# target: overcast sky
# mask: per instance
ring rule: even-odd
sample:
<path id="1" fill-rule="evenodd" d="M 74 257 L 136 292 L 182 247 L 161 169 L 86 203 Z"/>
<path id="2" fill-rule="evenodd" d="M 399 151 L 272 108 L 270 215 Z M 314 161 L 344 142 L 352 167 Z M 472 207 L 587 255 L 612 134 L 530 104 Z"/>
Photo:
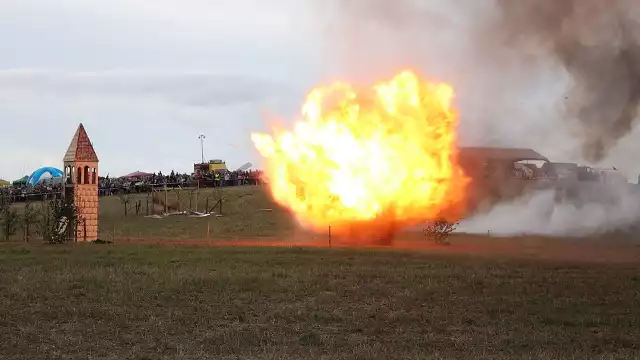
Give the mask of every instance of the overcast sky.
<path id="1" fill-rule="evenodd" d="M 71 138 L 80 122 L 84 124 L 100 158 L 102 174 L 122 175 L 134 171 L 191 171 L 193 162 L 200 160 L 199 133 L 206 134 L 204 146 L 206 159 L 224 159 L 232 166 L 239 166 L 248 161 L 257 162 L 249 137 L 249 131 L 266 129 L 262 112 L 289 114 L 296 109 L 304 92 L 315 80 L 312 71 L 316 48 L 305 33 L 303 23 L 304 9 L 297 8 L 294 1 L 265 1 L 133 0 L 98 1 L 88 0 L 0 0 L 0 117 L 2 121 L 0 140 L 0 178 L 14 179 L 41 166 L 59 166 Z"/>
<path id="2" fill-rule="evenodd" d="M 534 73 L 529 63 L 523 71 L 522 58 L 496 64 L 472 35 L 491 14 L 490 0 L 452 2 L 433 0 L 413 4 L 411 0 L 393 2 L 382 0 L 337 0 L 315 1 L 275 0 L 0 0 L 0 178 L 13 180 L 42 166 L 61 167 L 61 159 L 79 123 L 83 122 L 100 158 L 101 175 L 119 176 L 134 171 L 192 171 L 192 164 L 200 159 L 199 133 L 205 134 L 205 159 L 223 159 L 233 168 L 249 161 L 260 164 L 250 140 L 250 131 L 267 130 L 267 113 L 290 121 L 309 87 L 338 78 L 359 81 L 373 81 L 409 66 L 433 78 L 454 84 L 461 117 L 460 139 L 464 143 L 532 147 L 557 161 L 580 160 L 578 145 L 571 140 L 570 130 L 558 120 L 557 109 L 567 78 L 554 62 L 536 58 Z M 608 160 L 634 175 L 640 170 L 627 155 L 637 149 L 634 133 L 616 147 Z"/>

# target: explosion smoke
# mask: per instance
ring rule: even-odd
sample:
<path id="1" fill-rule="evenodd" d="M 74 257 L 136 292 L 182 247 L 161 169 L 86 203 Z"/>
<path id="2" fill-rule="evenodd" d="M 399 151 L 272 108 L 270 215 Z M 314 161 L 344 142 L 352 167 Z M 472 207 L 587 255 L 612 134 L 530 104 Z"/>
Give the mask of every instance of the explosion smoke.
<path id="1" fill-rule="evenodd" d="M 628 189 L 621 188 L 613 191 L 618 192 L 619 198 L 614 204 L 596 203 L 588 203 L 581 207 L 568 203 L 555 203 L 553 190 L 538 192 L 514 201 L 498 204 L 487 213 L 474 216 L 461 222 L 458 231 L 466 233 L 487 234 L 488 230 L 492 235 L 499 236 L 538 235 L 547 236 L 594 236 L 629 231 L 637 231 L 638 214 L 640 210 L 640 195 Z"/>
<path id="2" fill-rule="evenodd" d="M 563 108 L 560 118 L 572 127 L 574 138 L 580 138 L 582 159 L 594 163 L 603 160 L 618 141 L 630 133 L 637 117 L 640 98 L 640 6 L 632 0 L 481 0 L 456 2 L 401 0 L 391 2 L 376 0 L 337 0 L 337 12 L 332 21 L 342 38 L 333 38 L 332 42 L 343 43 L 342 51 L 348 55 L 344 65 L 352 71 L 378 73 L 380 68 L 411 65 L 423 67 L 453 82 L 459 90 L 471 83 L 486 82 L 473 88 L 482 89 L 492 96 L 484 101 L 498 105 L 501 96 L 494 89 L 499 88 L 506 92 L 520 92 L 524 98 L 526 87 L 545 85 L 534 82 L 546 72 L 550 61 L 560 66 L 572 83 L 555 102 Z M 505 71 L 514 67 L 518 69 L 516 73 L 507 75 Z M 513 104 L 501 104 L 501 109 L 511 109 Z M 464 132 L 464 120 L 460 131 Z M 555 74 L 556 79 L 564 74 Z"/>
<path id="3" fill-rule="evenodd" d="M 567 119 L 573 119 L 578 126 L 578 134 L 582 140 L 582 154 L 587 161 L 596 162 L 602 160 L 617 141 L 629 133 L 637 116 L 640 102 L 640 39 L 638 35 L 638 4 L 631 1 L 619 0 L 526 0 L 520 1 L 496 0 L 500 13 L 499 19 L 494 30 L 496 34 L 501 34 L 509 46 L 520 51 L 531 49 L 540 49 L 558 59 L 570 75 L 574 83 L 567 93 Z"/>
<path id="4" fill-rule="evenodd" d="M 321 6 L 334 5 L 323 32 L 332 68 L 328 71 L 376 77 L 392 68 L 410 65 L 451 82 L 457 90 L 461 116 L 459 132 L 461 145 L 527 147 L 538 150 L 553 160 L 597 163 L 603 161 L 637 172 L 638 166 L 628 157 L 633 141 L 619 141 L 632 134 L 640 100 L 640 6 L 629 0 L 475 0 L 448 2 L 437 0 L 335 0 L 321 2 Z M 514 221 L 517 211 L 533 211 L 540 221 L 556 221 L 547 234 L 575 234 L 588 214 L 590 224 L 611 230 L 635 221 L 627 203 L 611 206 L 593 205 L 583 209 L 550 203 L 548 194 L 542 194 L 524 203 L 502 204 L 487 216 L 476 219 L 475 225 L 497 219 L 515 226 L 506 233 L 530 232 L 532 222 Z M 587 232 L 600 231 L 589 225 Z"/>

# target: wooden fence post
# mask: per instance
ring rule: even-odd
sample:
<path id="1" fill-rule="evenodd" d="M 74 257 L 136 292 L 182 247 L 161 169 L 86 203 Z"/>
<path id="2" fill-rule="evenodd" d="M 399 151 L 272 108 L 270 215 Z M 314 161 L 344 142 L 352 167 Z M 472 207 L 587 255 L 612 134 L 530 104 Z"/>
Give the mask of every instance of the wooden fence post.
<path id="1" fill-rule="evenodd" d="M 164 213 L 167 214 L 168 214 L 168 191 L 166 182 L 165 181 L 164 188 Z"/>

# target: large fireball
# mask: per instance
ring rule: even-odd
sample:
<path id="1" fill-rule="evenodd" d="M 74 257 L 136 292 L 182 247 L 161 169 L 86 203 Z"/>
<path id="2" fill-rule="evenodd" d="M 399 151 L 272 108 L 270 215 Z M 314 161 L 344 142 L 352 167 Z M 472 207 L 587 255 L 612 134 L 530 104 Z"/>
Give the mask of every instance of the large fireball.
<path id="1" fill-rule="evenodd" d="M 251 138 L 265 161 L 265 175 L 271 194 L 277 202 L 291 211 L 302 225 L 315 231 L 324 232 L 331 226 L 334 232 L 345 232 L 354 225 L 403 227 L 443 217 L 450 219 L 459 216 L 468 180 L 457 163 L 456 131 L 458 114 L 452 109 L 453 88 L 446 84 L 423 81 L 414 72 L 406 71 L 363 91 L 347 83 L 338 83 L 311 90 L 302 108 L 302 118 L 288 131 L 274 129 L 273 135 L 254 133 Z"/>

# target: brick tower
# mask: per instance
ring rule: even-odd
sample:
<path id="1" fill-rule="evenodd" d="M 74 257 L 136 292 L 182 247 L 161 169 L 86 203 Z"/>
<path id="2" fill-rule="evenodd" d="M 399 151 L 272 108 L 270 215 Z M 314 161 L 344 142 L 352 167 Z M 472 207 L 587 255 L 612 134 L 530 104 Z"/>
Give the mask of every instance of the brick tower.
<path id="1" fill-rule="evenodd" d="M 65 201 L 74 203 L 77 209 L 78 215 L 78 220 L 76 228 L 76 237 L 77 241 L 93 241 L 98 239 L 98 157 L 88 136 L 83 125 L 80 124 L 75 134 L 63 159 L 65 178 L 65 188 L 64 193 Z"/>

